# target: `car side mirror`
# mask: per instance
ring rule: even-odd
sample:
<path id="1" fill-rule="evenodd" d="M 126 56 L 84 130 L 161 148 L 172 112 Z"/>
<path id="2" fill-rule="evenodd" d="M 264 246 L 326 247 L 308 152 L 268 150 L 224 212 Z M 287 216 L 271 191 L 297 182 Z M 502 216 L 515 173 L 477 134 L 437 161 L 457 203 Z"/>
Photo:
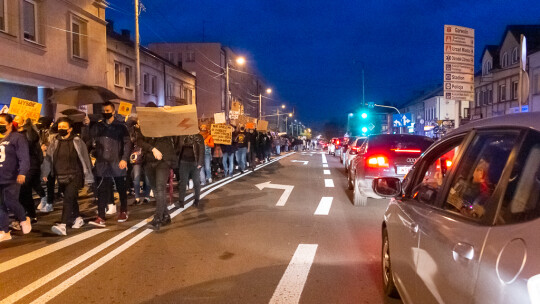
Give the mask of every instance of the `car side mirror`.
<path id="1" fill-rule="evenodd" d="M 402 187 L 400 178 L 388 177 L 383 177 L 381 178 L 375 178 L 372 184 L 372 188 L 377 195 L 384 197 L 396 197 L 402 194 Z"/>

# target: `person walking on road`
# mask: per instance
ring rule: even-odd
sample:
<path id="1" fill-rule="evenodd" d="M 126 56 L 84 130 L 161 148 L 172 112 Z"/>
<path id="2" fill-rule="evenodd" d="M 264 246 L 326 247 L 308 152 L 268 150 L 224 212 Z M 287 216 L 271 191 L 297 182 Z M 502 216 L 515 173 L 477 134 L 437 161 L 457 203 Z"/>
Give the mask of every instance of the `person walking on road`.
<path id="1" fill-rule="evenodd" d="M 204 167 L 201 171 L 201 184 L 203 185 L 207 183 L 212 183 L 211 167 L 212 155 L 212 149 L 215 147 L 213 138 L 208 129 L 207 125 L 201 125 L 200 129 L 200 133 L 204 140 Z"/>
<path id="2" fill-rule="evenodd" d="M 50 230 L 59 235 L 67 235 L 67 225 L 71 225 L 71 228 L 78 229 L 84 225 L 84 219 L 79 215 L 78 193 L 85 183 L 91 185 L 94 181 L 91 164 L 86 145 L 78 136 L 73 133 L 73 123 L 68 117 L 63 117 L 58 120 L 58 136 L 52 140 L 47 150 L 47 154 L 42 166 L 42 179 L 46 182 L 51 175 L 57 180 L 63 194 L 63 206 L 61 222 L 53 226 Z"/>
<path id="3" fill-rule="evenodd" d="M 234 168 L 235 146 L 236 145 L 230 144 L 232 145 L 220 144 L 222 152 L 223 155 L 222 162 L 224 169 L 224 177 L 231 177 L 233 174 Z M 229 127 L 233 128 L 232 126 Z"/>
<path id="4" fill-rule="evenodd" d="M 94 174 L 96 178 L 95 191 L 98 197 L 98 217 L 93 221 L 88 223 L 100 227 L 105 227 L 106 210 L 108 205 L 108 214 L 112 214 L 116 213 L 116 206 L 114 205 L 113 186 L 115 185 L 119 194 L 120 204 L 120 211 L 117 218 L 118 222 L 124 222 L 128 219 L 127 206 L 127 187 L 126 183 L 127 167 L 131 150 L 131 143 L 128 130 L 124 122 L 115 119 L 115 105 L 110 102 L 105 102 L 102 107 L 102 113 L 104 118 L 92 126 L 90 133 L 91 149 L 93 149 L 96 160 L 94 170 Z"/>
<path id="5" fill-rule="evenodd" d="M 257 133 L 254 128 L 254 123 L 250 123 L 246 126 L 248 130 L 247 137 L 248 146 L 247 153 L 247 160 L 249 164 L 251 170 L 254 171 L 256 166 L 257 150 Z"/>
<path id="6" fill-rule="evenodd" d="M 3 135 L 0 139 L 0 242 L 12 239 L 9 228 L 9 219 L 8 212 L 12 212 L 18 221 L 22 231 L 25 234 L 29 233 L 32 229 L 30 217 L 26 217 L 24 208 L 19 202 L 19 197 L 20 185 L 24 183 L 30 167 L 29 162 L 29 156 L 28 143 L 24 135 L 18 133 L 13 125 L 13 117 L 8 114 L 0 114 L 0 135 Z"/>
<path id="7" fill-rule="evenodd" d="M 179 190 L 179 198 L 175 206 L 180 208 L 184 208 L 184 203 L 186 191 L 186 186 L 189 180 L 192 179 L 194 186 L 194 201 L 193 205 L 199 206 L 201 188 L 200 171 L 204 164 L 204 140 L 202 134 L 195 134 L 193 135 L 183 135 L 179 137 L 179 144 L 178 148 L 179 154 L 179 178 L 178 188 Z"/>
<path id="8" fill-rule="evenodd" d="M 234 141 L 233 141 L 236 146 L 236 157 L 239 167 L 241 173 L 243 173 L 246 168 L 246 158 L 248 146 L 248 140 L 244 125 L 240 125 L 239 131 L 237 132 L 233 135 L 234 139 Z"/>

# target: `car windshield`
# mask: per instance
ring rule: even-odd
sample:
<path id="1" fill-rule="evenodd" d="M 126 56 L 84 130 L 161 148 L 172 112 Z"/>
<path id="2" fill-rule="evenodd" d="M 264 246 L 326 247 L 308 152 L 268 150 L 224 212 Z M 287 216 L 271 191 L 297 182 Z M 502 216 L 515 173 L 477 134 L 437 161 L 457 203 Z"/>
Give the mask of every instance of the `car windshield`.
<path id="1" fill-rule="evenodd" d="M 434 141 L 429 138 L 421 136 L 409 135 L 403 135 L 394 134 L 390 135 L 383 135 L 371 137 L 369 141 L 368 149 L 372 149 L 381 150 L 381 149 L 394 151 L 399 152 L 404 152 L 417 153 L 425 151 Z"/>

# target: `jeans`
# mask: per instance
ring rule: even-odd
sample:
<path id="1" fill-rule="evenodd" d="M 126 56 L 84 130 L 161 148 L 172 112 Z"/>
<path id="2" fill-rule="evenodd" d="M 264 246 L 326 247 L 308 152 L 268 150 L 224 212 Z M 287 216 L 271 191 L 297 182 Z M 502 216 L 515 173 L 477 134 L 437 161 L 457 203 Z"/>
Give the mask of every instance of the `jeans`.
<path id="1" fill-rule="evenodd" d="M 144 185 L 142 188 L 143 192 L 143 196 L 144 198 L 149 197 L 150 187 L 150 183 L 147 174 L 144 172 L 142 164 L 134 164 L 133 167 L 133 176 L 134 194 L 136 199 L 141 197 L 140 196 L 141 188 L 140 183 L 143 176 L 145 178 L 143 179 Z"/>
<path id="2" fill-rule="evenodd" d="M 243 171 L 246 169 L 246 161 L 247 147 L 240 147 L 236 152 L 236 157 L 240 170 Z"/>
<path id="3" fill-rule="evenodd" d="M 40 197 L 44 197 L 45 193 L 41 186 L 40 173 L 38 169 L 37 171 L 31 171 L 26 175 L 26 179 L 24 184 L 22 184 L 20 189 L 19 200 L 25 210 L 27 215 L 31 218 L 36 218 L 36 210 L 32 193 L 33 188 Z"/>
<path id="4" fill-rule="evenodd" d="M 212 177 L 211 172 L 211 167 L 212 155 L 210 154 L 205 154 L 204 157 L 204 166 L 201 170 L 200 176 L 201 180 L 203 183 L 204 185 L 204 181 L 208 181 L 208 179 Z"/>
<path id="5" fill-rule="evenodd" d="M 113 181 L 119 194 L 120 202 L 120 212 L 127 212 L 127 200 L 126 177 L 96 177 L 96 190 L 98 201 L 98 215 L 101 219 L 105 220 L 106 209 L 108 204 L 114 204 L 113 187 Z"/>
<path id="6" fill-rule="evenodd" d="M 157 164 L 153 164 L 151 163 L 144 166 L 144 170 L 149 181 L 150 186 L 154 192 L 154 196 L 156 200 L 156 208 L 154 218 L 157 220 L 162 221 L 164 217 L 168 215 L 167 203 L 166 198 L 166 188 L 170 173 L 170 168 L 168 164 L 164 162 L 160 162 Z"/>
<path id="7" fill-rule="evenodd" d="M 232 153 L 223 153 L 223 164 L 225 176 L 232 176 L 234 168 L 234 153 L 230 152 Z"/>
<path id="8" fill-rule="evenodd" d="M 194 196 L 195 203 L 198 203 L 200 199 L 201 186 L 200 175 L 200 169 L 197 168 L 197 162 L 190 162 L 180 161 L 179 168 L 179 180 L 178 184 L 179 192 L 179 202 L 183 203 L 185 199 L 186 192 L 186 188 L 189 178 L 193 180 L 194 187 L 195 197 Z"/>
<path id="9" fill-rule="evenodd" d="M 0 184 L 0 230 L 5 232 L 9 232 L 9 221 L 8 210 L 14 213 L 16 220 L 21 221 L 26 221 L 25 211 L 23 207 L 19 202 L 19 197 L 20 185 L 15 182 L 7 184 Z"/>
<path id="10" fill-rule="evenodd" d="M 70 183 L 63 185 L 63 203 L 62 218 L 61 223 L 66 224 L 73 223 L 75 219 L 79 216 L 78 193 L 83 184 L 82 179 L 84 178 L 80 175 L 77 175 Z"/>
<path id="11" fill-rule="evenodd" d="M 280 155 L 280 145 L 276 145 L 276 154 L 279 155 Z"/>

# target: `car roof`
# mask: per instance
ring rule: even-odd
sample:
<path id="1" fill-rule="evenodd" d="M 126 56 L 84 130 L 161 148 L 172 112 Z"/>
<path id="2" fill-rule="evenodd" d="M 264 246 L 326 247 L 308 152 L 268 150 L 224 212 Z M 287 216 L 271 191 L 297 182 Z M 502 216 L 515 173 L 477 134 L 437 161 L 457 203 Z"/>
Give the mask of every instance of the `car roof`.
<path id="1" fill-rule="evenodd" d="M 529 128 L 537 130 L 540 130 L 540 112 L 529 112 L 525 113 L 521 113 L 511 114 L 489 118 L 482 119 L 473 121 L 459 127 L 458 128 L 447 133 L 445 137 L 464 132 L 466 132 L 472 129 L 482 128 L 499 127 L 516 127 Z"/>

